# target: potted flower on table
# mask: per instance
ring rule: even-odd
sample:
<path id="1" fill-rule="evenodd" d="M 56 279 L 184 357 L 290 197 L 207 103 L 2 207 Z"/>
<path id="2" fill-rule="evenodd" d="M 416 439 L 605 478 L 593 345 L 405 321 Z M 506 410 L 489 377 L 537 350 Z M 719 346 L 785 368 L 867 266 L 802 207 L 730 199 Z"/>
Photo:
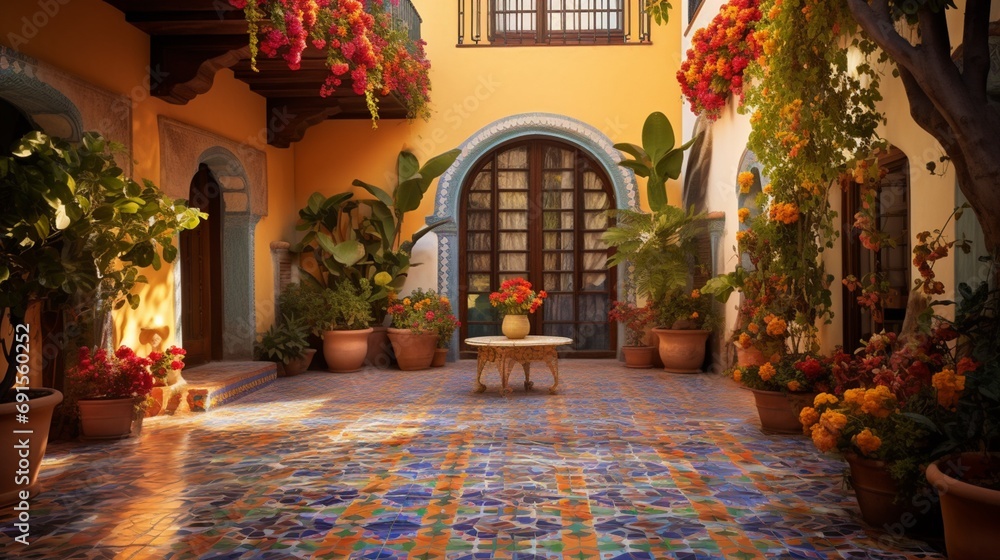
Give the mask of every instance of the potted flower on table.
<path id="1" fill-rule="evenodd" d="M 532 284 L 523 278 L 518 277 L 504 281 L 501 285 L 500 290 L 490 294 L 489 299 L 492 306 L 497 308 L 504 316 L 501 328 L 504 335 L 510 339 L 524 339 L 530 331 L 530 324 L 527 315 L 536 312 L 548 294 L 543 290 L 536 292 L 532 289 Z"/>
<path id="2" fill-rule="evenodd" d="M 86 347 L 79 348 L 77 366 L 67 373 L 67 401 L 78 410 L 83 438 L 90 439 L 118 439 L 138 434 L 145 409 L 154 385 L 154 379 L 149 369 L 152 363 L 151 359 L 138 356 L 130 347 L 122 346 L 113 352 L 102 349 L 92 350 Z"/>
<path id="3" fill-rule="evenodd" d="M 655 316 L 654 309 L 648 304 L 641 307 L 629 302 L 621 301 L 615 301 L 609 314 L 609 319 L 622 323 L 625 328 L 626 336 L 626 345 L 622 346 L 626 367 L 634 368 L 652 368 L 655 347 L 644 344 L 646 336 L 645 329 L 652 323 Z"/>

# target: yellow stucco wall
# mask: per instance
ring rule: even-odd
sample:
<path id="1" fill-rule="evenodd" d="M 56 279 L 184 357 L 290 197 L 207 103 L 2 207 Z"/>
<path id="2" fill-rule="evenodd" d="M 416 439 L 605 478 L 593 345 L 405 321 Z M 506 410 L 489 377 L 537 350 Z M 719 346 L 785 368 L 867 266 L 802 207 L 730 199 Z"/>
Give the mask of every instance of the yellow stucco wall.
<path id="1" fill-rule="evenodd" d="M 674 76 L 680 64 L 680 17 L 675 10 L 668 25 L 652 27 L 652 45 L 550 46 L 524 47 L 457 47 L 457 3 L 437 0 L 414 0 L 414 4 L 423 18 L 422 37 L 428 42 L 427 51 L 431 63 L 432 115 L 429 121 L 382 121 L 374 131 L 369 121 L 328 121 L 310 129 L 295 148 L 296 204 L 302 207 L 312 192 L 328 194 L 348 190 L 355 177 L 385 187 L 391 186 L 396 155 L 401 148 L 411 149 L 421 160 L 459 146 L 482 127 L 504 118 L 528 112 L 544 112 L 567 116 L 595 127 L 615 142 L 640 142 L 642 124 L 649 112 L 662 111 L 673 121 L 679 137 L 681 107 L 679 86 Z M 404 226 L 404 237 L 421 226 L 432 211 L 436 185 L 431 187 L 418 211 L 412 212 Z M 670 200 L 678 204 L 680 193 L 678 183 L 670 185 Z M 643 185 L 639 186 L 644 205 L 645 194 Z"/>
<path id="2" fill-rule="evenodd" d="M 267 157 L 268 213 L 257 225 L 255 254 L 256 266 L 255 280 L 258 330 L 271 324 L 273 287 L 269 241 L 291 237 L 296 216 L 291 194 L 294 181 L 294 149 L 278 149 L 267 146 L 257 140 L 265 122 L 265 100 L 234 79 L 231 70 L 222 70 L 216 75 L 212 89 L 185 105 L 170 104 L 149 95 L 149 36 L 125 22 L 123 13 L 98 0 L 54 0 L 45 3 L 59 8 L 54 15 L 38 16 L 42 4 L 35 0 L 5 0 L 0 11 L 0 42 L 40 61 L 74 75 L 96 86 L 131 98 L 134 171 L 135 178 L 148 178 L 159 185 L 161 180 L 160 145 L 157 118 L 162 115 L 191 125 L 239 143 L 247 143 L 265 151 Z M 171 269 L 168 265 L 160 271 L 145 271 L 150 283 L 139 290 L 143 300 L 139 310 L 116 313 L 116 330 L 121 344 L 138 345 L 138 327 L 159 323 L 168 325 L 174 334 L 174 288 Z M 24 19 L 45 22 L 26 43 L 12 45 L 12 33 L 23 37 Z"/>

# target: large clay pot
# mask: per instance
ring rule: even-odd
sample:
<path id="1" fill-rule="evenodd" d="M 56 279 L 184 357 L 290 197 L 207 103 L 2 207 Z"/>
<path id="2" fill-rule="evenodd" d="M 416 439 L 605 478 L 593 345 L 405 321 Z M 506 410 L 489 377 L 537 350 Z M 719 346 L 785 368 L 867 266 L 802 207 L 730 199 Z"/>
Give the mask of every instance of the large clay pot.
<path id="1" fill-rule="evenodd" d="M 433 367 L 442 367 L 446 365 L 448 349 L 446 348 L 436 348 L 435 350 L 433 359 L 431 365 Z"/>
<path id="2" fill-rule="evenodd" d="M 409 329 L 388 328 L 388 333 L 398 365 L 401 370 L 408 371 L 426 369 L 430 367 L 433 360 L 437 342 L 437 333 L 431 333 L 415 334 Z"/>
<path id="3" fill-rule="evenodd" d="M 27 404 L 28 423 L 17 422 L 18 402 L 0 404 L 0 447 L 3 451 L 5 459 L 0 462 L 0 507 L 22 502 L 20 492 L 27 492 L 32 498 L 42 490 L 37 481 L 41 463 L 45 453 L 54 409 L 63 399 L 62 393 L 53 389 L 32 389 L 26 392 L 30 399 L 21 405 Z M 20 457 L 23 450 L 28 457 Z M 27 474 L 18 474 L 18 470 L 23 470 Z M 21 445 L 27 441 L 27 450 Z M 15 433 L 21 430 L 28 433 Z"/>
<path id="4" fill-rule="evenodd" d="M 323 336 L 323 351 L 328 371 L 336 373 L 344 373 L 358 371 L 364 365 L 368 352 L 368 337 L 373 328 L 354 330 L 342 330 L 324 331 Z"/>
<path id="5" fill-rule="evenodd" d="M 370 367 L 374 367 L 378 369 L 387 369 L 391 366 L 392 360 L 392 347 L 388 337 L 387 327 L 381 326 L 375 326 L 372 330 L 368 337 L 368 352 L 366 358 L 365 364 Z"/>
<path id="6" fill-rule="evenodd" d="M 120 439 L 128 437 L 133 433 L 133 421 L 138 420 L 135 408 L 135 397 L 112 399 L 82 399 L 76 402 L 79 409 L 82 435 L 84 439 Z"/>
<path id="7" fill-rule="evenodd" d="M 762 429 L 765 433 L 786 434 L 803 434 L 803 427 L 799 420 L 799 415 L 803 407 L 811 406 L 815 398 L 816 393 L 790 393 L 752 389 Z"/>
<path id="8" fill-rule="evenodd" d="M 845 457 L 850 467 L 850 483 L 855 492 L 862 517 L 868 524 L 880 529 L 897 524 L 907 515 L 912 515 L 907 504 L 894 502 L 899 491 L 896 483 L 890 475 L 885 462 L 864 458 L 854 454 L 847 454 Z"/>
<path id="9" fill-rule="evenodd" d="M 737 363 L 738 367 L 759 366 L 767 362 L 767 357 L 758 349 L 754 347 L 746 348 L 736 345 Z"/>
<path id="10" fill-rule="evenodd" d="M 629 368 L 635 368 L 644 369 L 653 367 L 653 357 L 657 348 L 650 346 L 623 346 L 622 349 L 625 361 L 625 366 Z"/>
<path id="11" fill-rule="evenodd" d="M 706 343 L 712 331 L 693 329 L 689 330 L 679 329 L 680 330 L 656 328 L 652 330 L 659 338 L 659 355 L 664 365 L 664 370 L 673 373 L 701 373 L 706 353 Z"/>
<path id="12" fill-rule="evenodd" d="M 530 322 L 527 315 L 505 315 L 501 327 L 502 332 L 508 339 L 523 339 L 530 333 Z"/>
<path id="13" fill-rule="evenodd" d="M 278 377 L 289 377 L 298 375 L 307 371 L 316 351 L 315 349 L 309 348 L 304 350 L 303 356 L 290 360 L 286 363 L 278 363 Z"/>
<path id="14" fill-rule="evenodd" d="M 965 482 L 958 478 L 975 480 L 980 477 L 1000 471 L 1000 454 L 965 453 L 945 458 L 928 466 L 926 473 L 927 480 L 938 490 L 943 518 L 946 548 L 949 560 L 981 559 L 1000 550 L 1000 491 L 986 488 Z"/>

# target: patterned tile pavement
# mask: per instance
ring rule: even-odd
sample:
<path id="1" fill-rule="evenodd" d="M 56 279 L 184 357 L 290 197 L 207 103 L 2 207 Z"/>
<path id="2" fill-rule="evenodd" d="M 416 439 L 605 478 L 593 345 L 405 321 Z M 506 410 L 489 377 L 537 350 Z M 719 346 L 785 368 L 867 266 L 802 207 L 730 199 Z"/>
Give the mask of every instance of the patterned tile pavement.
<path id="1" fill-rule="evenodd" d="M 805 438 L 762 435 L 749 394 L 726 379 L 709 375 L 679 376 L 651 370 L 628 370 L 614 361 L 563 361 L 561 394 L 548 395 L 546 373 L 536 372 L 536 391 L 500 398 L 498 375 L 491 370 L 486 394 L 472 394 L 475 362 L 465 361 L 440 369 L 417 372 L 312 373 L 278 381 L 261 391 L 205 415 L 148 419 L 141 438 L 111 443 L 64 443 L 50 446 L 42 477 L 48 491 L 35 499 L 30 510 L 32 543 L 25 549 L 13 542 L 11 511 L 0 514 L 3 558 L 163 558 L 554 559 L 853 558 L 861 559 L 940 558 L 928 545 L 864 527 L 850 492 L 843 487 L 842 462 L 820 455 Z"/>

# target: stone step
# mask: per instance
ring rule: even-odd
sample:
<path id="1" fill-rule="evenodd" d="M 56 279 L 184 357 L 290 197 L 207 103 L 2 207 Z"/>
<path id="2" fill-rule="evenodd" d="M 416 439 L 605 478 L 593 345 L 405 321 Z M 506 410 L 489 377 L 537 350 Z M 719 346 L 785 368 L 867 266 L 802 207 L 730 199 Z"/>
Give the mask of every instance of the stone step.
<path id="1" fill-rule="evenodd" d="M 146 417 L 207 411 L 226 404 L 269 385 L 277 378 L 277 370 L 275 362 L 214 362 L 186 369 L 182 373 L 183 380 L 169 387 L 156 387 L 151 395 L 154 401 L 147 411 Z"/>

